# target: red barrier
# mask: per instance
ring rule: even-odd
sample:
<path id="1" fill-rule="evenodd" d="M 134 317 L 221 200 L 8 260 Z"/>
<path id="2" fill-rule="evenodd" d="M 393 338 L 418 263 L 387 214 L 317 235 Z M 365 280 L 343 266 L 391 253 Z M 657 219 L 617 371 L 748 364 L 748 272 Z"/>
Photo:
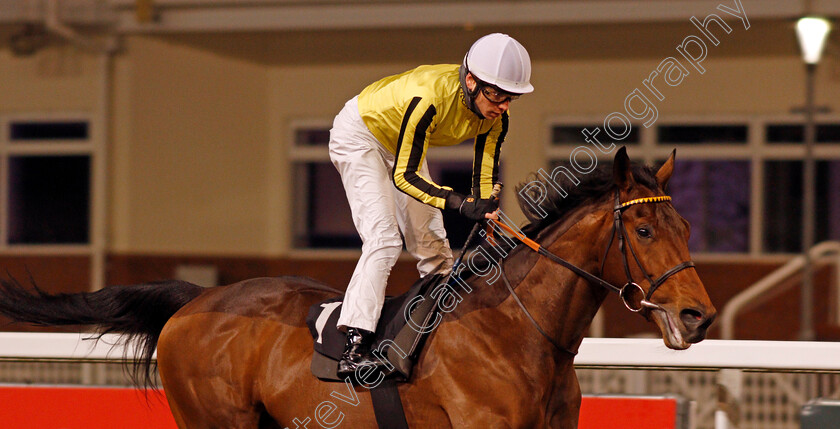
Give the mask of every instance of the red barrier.
<path id="1" fill-rule="evenodd" d="M 583 396 L 579 419 L 579 429 L 596 429 L 611 428 L 634 429 L 680 429 L 685 426 L 681 423 L 682 419 L 679 414 L 678 399 L 669 397 L 597 396 Z"/>
<path id="2" fill-rule="evenodd" d="M 4 429 L 111 429 L 117 427 L 121 429 L 177 429 L 162 391 L 150 392 L 146 395 L 141 391 L 131 388 L 28 386 L 1 386 L 0 391 L 0 426 Z M 625 429 L 680 429 L 679 405 L 677 398 L 659 397 L 583 396 L 578 429 L 620 428 Z"/>
<path id="3" fill-rule="evenodd" d="M 7 429 L 136 429 L 177 429 L 162 391 L 147 394 L 132 388 L 53 387 L 37 386 L 2 386 L 0 390 L 0 427 Z"/>

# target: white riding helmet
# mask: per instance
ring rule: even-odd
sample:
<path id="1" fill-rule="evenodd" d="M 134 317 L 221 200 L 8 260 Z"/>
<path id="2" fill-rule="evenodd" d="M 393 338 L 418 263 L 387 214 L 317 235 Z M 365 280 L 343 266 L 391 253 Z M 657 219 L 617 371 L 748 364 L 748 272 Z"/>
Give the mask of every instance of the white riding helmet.
<path id="1" fill-rule="evenodd" d="M 475 42 L 466 55 L 464 61 L 467 70 L 483 82 L 495 86 L 504 91 L 516 94 L 531 93 L 534 89 L 530 83 L 531 67 L 530 58 L 525 48 L 517 41 L 508 35 L 499 33 L 493 33 L 482 37 Z"/>

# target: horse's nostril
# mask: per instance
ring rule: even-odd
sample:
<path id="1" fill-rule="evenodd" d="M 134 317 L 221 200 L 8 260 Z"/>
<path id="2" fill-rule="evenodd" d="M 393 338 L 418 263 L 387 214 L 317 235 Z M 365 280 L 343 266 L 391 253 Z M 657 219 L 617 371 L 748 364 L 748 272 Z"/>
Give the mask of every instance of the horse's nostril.
<path id="1" fill-rule="evenodd" d="M 713 310 L 710 315 L 705 311 L 695 308 L 685 308 L 680 313 L 680 317 L 687 331 L 686 341 L 690 343 L 696 343 L 702 341 L 705 337 L 708 329 L 714 320 L 716 315 Z"/>
<path id="2" fill-rule="evenodd" d="M 680 313 L 680 318 L 687 328 L 691 329 L 695 329 L 699 327 L 704 324 L 707 320 L 703 313 L 696 309 L 686 308 L 688 309 L 683 309 Z"/>
<path id="3" fill-rule="evenodd" d="M 707 315 L 704 322 L 697 328 L 703 330 L 705 330 L 704 331 L 708 329 L 714 321 L 716 317 L 716 313 L 713 312 L 710 316 Z"/>

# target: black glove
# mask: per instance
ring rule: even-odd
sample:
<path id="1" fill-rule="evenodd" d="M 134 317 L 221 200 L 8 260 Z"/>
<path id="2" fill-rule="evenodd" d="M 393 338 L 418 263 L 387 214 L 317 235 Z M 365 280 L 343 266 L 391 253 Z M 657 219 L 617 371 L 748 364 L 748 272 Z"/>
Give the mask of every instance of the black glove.
<path id="1" fill-rule="evenodd" d="M 494 212 L 499 206 L 499 198 L 484 199 L 480 199 L 472 195 L 467 195 L 460 205 L 459 210 L 460 214 L 470 219 L 478 221 L 485 219 L 485 214 Z"/>

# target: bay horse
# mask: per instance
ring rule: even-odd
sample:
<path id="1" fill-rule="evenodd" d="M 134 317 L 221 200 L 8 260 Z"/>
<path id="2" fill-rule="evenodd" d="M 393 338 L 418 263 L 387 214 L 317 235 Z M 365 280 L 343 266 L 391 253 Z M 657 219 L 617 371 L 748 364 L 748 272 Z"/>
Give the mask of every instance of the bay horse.
<path id="1" fill-rule="evenodd" d="M 674 154 L 657 170 L 631 164 L 624 149 L 620 148 L 610 169 L 601 167 L 576 179 L 559 174 L 549 180 L 546 175 L 518 188 L 520 205 L 530 222 L 523 230 L 538 253 L 523 245 L 509 247 L 506 257 L 499 261 L 497 277 L 475 275 L 462 277 L 471 290 L 463 295 L 463 300 L 443 314 L 440 323 L 428 339 L 409 380 L 398 387 L 408 422 L 413 428 L 576 428 L 581 395 L 573 364 L 575 352 L 598 309 L 612 289 L 619 291 L 627 306 L 657 326 L 667 347 L 679 350 L 703 340 L 716 312 L 691 262 L 687 244 L 689 226 L 665 197 L 665 189 L 674 169 Z M 0 293 L 0 313 L 17 321 L 43 325 L 91 324 L 103 332 L 119 332 L 141 349 L 137 363 L 148 378 L 153 365 L 152 354 L 157 347 L 157 363 L 164 390 L 178 426 L 183 429 L 243 429 L 323 427 L 368 428 L 377 427 L 369 392 L 364 386 L 320 381 L 310 373 L 313 340 L 304 321 L 310 306 L 341 293 L 315 281 L 296 277 L 250 279 L 227 286 L 204 288 L 178 281 L 128 286 L 111 286 L 95 292 L 53 295 L 22 287 L 14 280 L 4 281 Z"/>

